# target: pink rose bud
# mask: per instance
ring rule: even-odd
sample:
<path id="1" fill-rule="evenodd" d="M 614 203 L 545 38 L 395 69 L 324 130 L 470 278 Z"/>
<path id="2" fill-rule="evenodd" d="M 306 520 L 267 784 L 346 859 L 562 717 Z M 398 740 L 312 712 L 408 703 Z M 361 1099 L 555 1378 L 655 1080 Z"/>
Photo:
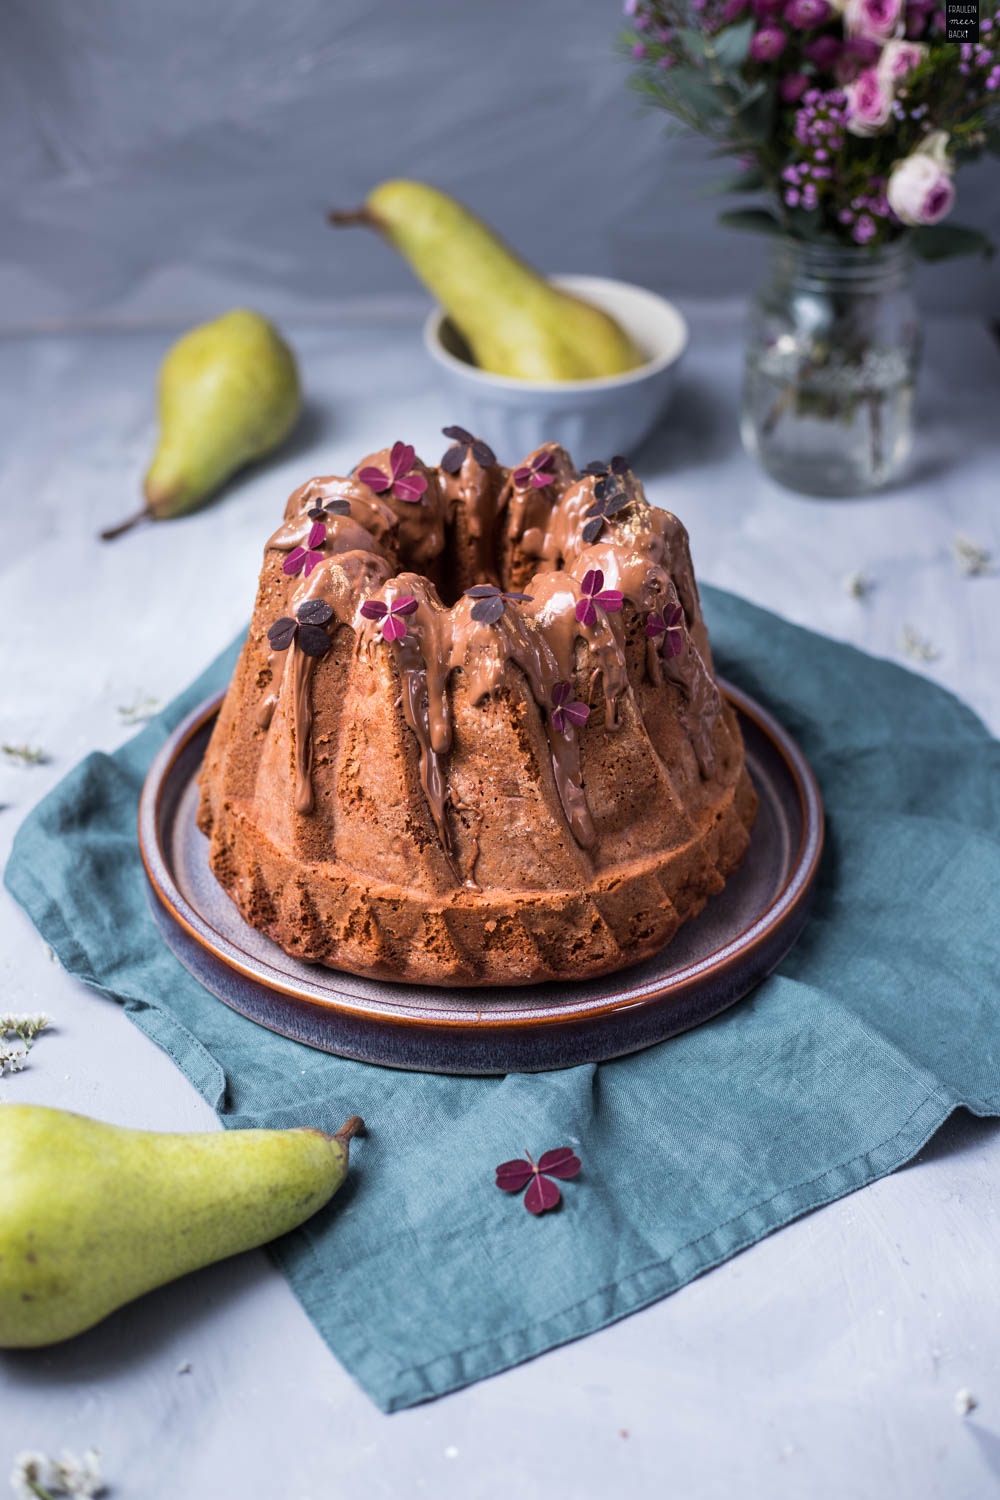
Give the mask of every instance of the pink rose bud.
<path id="1" fill-rule="evenodd" d="M 884 87 L 875 68 L 870 67 L 863 70 L 846 89 L 848 112 L 847 131 L 858 137 L 873 137 L 884 127 L 890 118 L 893 100 L 891 91 Z"/>
<path id="2" fill-rule="evenodd" d="M 848 0 L 843 14 L 845 30 L 849 36 L 858 36 L 880 41 L 900 35 L 903 29 L 903 0 Z"/>
<path id="3" fill-rule="evenodd" d="M 925 45 L 911 41 L 893 39 L 887 42 L 878 61 L 877 68 L 880 77 L 885 87 L 892 89 L 922 61 L 927 52 Z"/>
<path id="4" fill-rule="evenodd" d="M 955 191 L 951 170 L 928 153 L 917 151 L 893 166 L 888 183 L 887 194 L 890 207 L 901 222 L 911 227 L 934 224 L 946 217 L 954 205 Z"/>
<path id="5" fill-rule="evenodd" d="M 768 26 L 757 31 L 752 40 L 750 47 L 750 55 L 756 62 L 768 62 L 777 58 L 785 47 L 786 41 L 785 33 L 776 27 Z"/>

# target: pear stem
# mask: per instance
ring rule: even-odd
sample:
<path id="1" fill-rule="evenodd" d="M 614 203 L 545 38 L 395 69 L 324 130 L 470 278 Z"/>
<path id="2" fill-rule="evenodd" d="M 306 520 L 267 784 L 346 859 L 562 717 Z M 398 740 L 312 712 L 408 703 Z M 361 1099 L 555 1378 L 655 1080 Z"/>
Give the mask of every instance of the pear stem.
<path id="1" fill-rule="evenodd" d="M 364 1120 L 357 1116 L 352 1116 L 345 1123 L 332 1137 L 346 1147 L 354 1136 L 365 1132 Z"/>
<path id="2" fill-rule="evenodd" d="M 121 523 L 100 532 L 100 539 L 104 541 L 110 541 L 125 533 L 139 523 L 152 518 L 152 514 L 148 507 L 144 508 Z"/>
<path id="3" fill-rule="evenodd" d="M 356 209 L 348 210 L 332 210 L 328 212 L 327 217 L 328 222 L 335 226 L 350 226 L 358 224 L 377 229 L 379 225 L 376 217 L 365 205 Z"/>

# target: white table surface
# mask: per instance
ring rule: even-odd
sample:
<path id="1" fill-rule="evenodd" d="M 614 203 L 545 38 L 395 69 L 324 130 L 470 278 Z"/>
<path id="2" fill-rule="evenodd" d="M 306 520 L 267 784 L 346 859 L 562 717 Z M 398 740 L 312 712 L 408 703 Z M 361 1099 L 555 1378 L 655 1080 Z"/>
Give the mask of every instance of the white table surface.
<path id="1" fill-rule="evenodd" d="M 383 1417 L 334 1360 L 263 1251 L 248 1253 L 153 1293 L 64 1347 L 0 1357 L 0 1492 L 15 1451 L 100 1448 L 116 1498 L 308 1500 L 432 1496 L 437 1500 L 588 1500 L 593 1497 L 808 1500 L 979 1500 L 1000 1490 L 1000 1125 L 958 1115 L 908 1168 L 788 1227 L 660 1303 L 588 1338 L 427 1406 Z M 148 695 L 164 702 L 186 685 L 245 622 L 263 545 L 291 487 L 313 472 L 337 472 L 397 435 L 436 458 L 448 413 L 423 364 L 416 317 L 396 307 L 381 317 L 291 327 L 311 404 L 303 435 L 277 459 L 245 477 L 214 509 L 101 546 L 94 534 L 132 509 L 153 436 L 152 382 L 171 331 L 49 333 L 0 341 L 0 589 L 3 623 L 0 740 L 39 745 L 51 759 L 35 768 L 0 762 L 0 859 L 24 813 L 88 750 L 114 748 L 131 733 L 118 712 Z M 680 393 L 661 434 L 636 460 L 652 499 L 676 509 L 690 529 L 698 574 L 813 628 L 898 661 L 907 624 L 934 643 L 937 659 L 910 665 L 953 690 L 1000 730 L 1000 574 L 963 578 L 951 552 L 960 531 L 1000 555 L 1000 354 L 980 325 L 955 320 L 930 327 L 921 395 L 919 441 L 910 480 L 887 496 L 845 504 L 797 498 L 770 484 L 743 457 L 736 435 L 740 310 L 736 305 L 689 309 L 695 333 Z M 65 976 L 7 893 L 0 897 L 0 1009 L 51 1012 L 58 1027 L 37 1042 L 25 1072 L 0 1080 L 0 1099 L 51 1103 L 124 1124 L 169 1130 L 218 1128 L 213 1114 L 179 1072 L 110 1002 Z M 863 568 L 876 585 L 864 602 L 849 596 L 842 579 Z M 954 1398 L 964 1388 L 978 1398 L 977 1410 L 960 1417 Z"/>

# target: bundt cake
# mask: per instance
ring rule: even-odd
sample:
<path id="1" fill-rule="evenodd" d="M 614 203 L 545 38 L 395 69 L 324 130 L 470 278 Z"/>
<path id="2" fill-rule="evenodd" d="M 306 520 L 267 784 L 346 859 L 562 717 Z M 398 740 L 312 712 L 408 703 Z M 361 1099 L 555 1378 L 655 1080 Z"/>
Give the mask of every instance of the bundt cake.
<path id="1" fill-rule="evenodd" d="M 199 826 L 208 837 L 211 868 L 246 920 L 295 957 L 370 977 L 447 986 L 523 984 L 601 975 L 654 954 L 719 890 L 746 853 L 756 806 L 736 716 L 717 688 L 684 526 L 671 514 L 652 507 L 623 457 L 577 471 L 564 448 L 547 443 L 510 471 L 464 429 L 448 428 L 452 444 L 434 469 L 401 442 L 361 461 L 351 477 L 313 478 L 290 495 L 283 523 L 268 541 L 250 633 L 213 732 L 201 775 Z"/>

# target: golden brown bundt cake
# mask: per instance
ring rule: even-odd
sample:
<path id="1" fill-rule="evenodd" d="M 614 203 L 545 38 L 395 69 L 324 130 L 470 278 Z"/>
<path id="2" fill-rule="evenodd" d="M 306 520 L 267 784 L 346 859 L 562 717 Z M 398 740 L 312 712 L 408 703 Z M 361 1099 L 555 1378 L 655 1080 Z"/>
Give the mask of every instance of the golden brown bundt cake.
<path id="1" fill-rule="evenodd" d="M 202 772 L 199 825 L 209 838 L 211 867 L 248 922 L 297 957 L 368 976 L 435 985 L 501 985 L 595 976 L 637 961 L 660 949 L 721 887 L 745 855 L 757 806 L 735 715 L 718 691 L 684 527 L 673 515 L 650 506 L 624 458 L 577 473 L 566 451 L 548 443 L 508 472 L 485 445 L 455 427 L 439 468 L 426 467 L 404 443 L 365 458 L 350 478 L 315 478 L 292 493 L 283 523 L 268 542 L 249 635 L 215 727 Z"/>

